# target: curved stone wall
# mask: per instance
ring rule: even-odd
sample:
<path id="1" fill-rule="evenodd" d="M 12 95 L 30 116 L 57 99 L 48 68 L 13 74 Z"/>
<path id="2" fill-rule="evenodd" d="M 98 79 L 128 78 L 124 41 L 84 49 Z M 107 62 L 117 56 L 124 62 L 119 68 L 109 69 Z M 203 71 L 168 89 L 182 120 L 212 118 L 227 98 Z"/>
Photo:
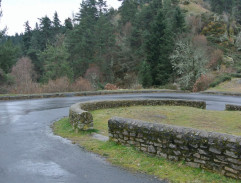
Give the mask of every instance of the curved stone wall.
<path id="1" fill-rule="evenodd" d="M 226 110 L 229 111 L 241 111 L 241 104 L 240 106 L 236 105 L 232 105 L 228 104 L 226 106 Z"/>
<path id="2" fill-rule="evenodd" d="M 90 112 L 87 111 L 90 111 L 100 109 L 110 108 L 121 107 L 125 107 L 141 105 L 145 105 L 154 106 L 160 105 L 179 106 L 187 106 L 200 108 L 205 109 L 206 107 L 206 103 L 202 101 L 198 101 L 178 100 L 149 100 L 145 99 L 147 100 L 125 100 L 105 101 L 84 102 L 83 102 L 75 104 L 70 107 L 69 116 L 70 122 L 73 127 L 76 131 L 92 129 L 93 127 L 93 118 Z"/>
<path id="3" fill-rule="evenodd" d="M 241 137 L 226 134 L 211 132 L 189 128 L 160 124 L 149 123 L 137 120 L 114 117 L 108 121 L 110 139 L 118 143 L 129 146 L 131 145 L 143 152 L 176 161 L 185 161 L 188 166 L 207 169 L 222 173 L 223 175 L 238 179 L 241 179 Z"/>
<path id="4" fill-rule="evenodd" d="M 232 178 L 241 179 L 241 137 L 221 133 L 211 132 L 190 128 L 161 124 L 150 123 L 138 120 L 114 117 L 108 121 L 109 133 L 110 140 L 114 141 L 121 144 L 129 146 L 133 146 L 143 152 L 175 161 L 185 161 L 186 165 L 198 168 L 208 169 L 213 171 L 220 172 L 224 175 Z M 157 106 L 158 105 L 181 106 L 187 106 L 205 109 L 207 103 L 200 101 L 174 100 L 117 100 L 115 101 L 98 101 L 78 103 L 71 106 L 69 116 L 71 124 L 76 131 L 91 129 L 93 128 L 93 117 L 88 111 L 100 109 L 120 107 L 125 107 L 141 105 Z M 241 110 L 241 106 L 226 105 L 226 110 Z"/>

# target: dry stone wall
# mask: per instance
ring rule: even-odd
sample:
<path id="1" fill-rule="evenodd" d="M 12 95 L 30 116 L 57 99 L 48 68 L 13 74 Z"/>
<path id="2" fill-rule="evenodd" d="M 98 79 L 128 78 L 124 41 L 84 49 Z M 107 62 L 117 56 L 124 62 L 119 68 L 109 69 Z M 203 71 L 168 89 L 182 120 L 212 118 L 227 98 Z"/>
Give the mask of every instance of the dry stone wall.
<path id="1" fill-rule="evenodd" d="M 229 111 L 241 111 L 241 104 L 240 106 L 236 105 L 232 105 L 228 104 L 226 106 L 226 110 Z"/>
<path id="2" fill-rule="evenodd" d="M 126 107 L 140 105 L 144 105 L 155 106 L 159 105 L 184 106 L 188 106 L 206 109 L 206 103 L 201 101 L 196 101 L 176 100 L 116 100 L 114 101 L 99 101 L 80 103 L 75 104 L 70 107 L 69 116 L 70 122 L 73 127 L 76 131 L 92 129 L 93 127 L 93 118 L 90 112 L 87 111 L 90 111 L 100 109 L 110 108 L 121 107 Z"/>
<path id="3" fill-rule="evenodd" d="M 109 136 L 111 140 L 121 144 L 129 146 L 131 145 L 143 152 L 175 161 L 185 161 L 188 166 L 207 169 L 219 172 L 226 176 L 238 179 L 241 179 L 241 137 L 226 134 L 210 132 L 189 128 L 168 125 L 149 123 L 137 120 L 114 117 L 108 121 L 109 131 Z"/>
<path id="4" fill-rule="evenodd" d="M 93 129 L 93 118 L 91 113 L 82 109 L 81 110 L 82 103 L 78 103 L 71 106 L 69 112 L 69 120 L 73 128 L 77 133 L 80 130 L 86 130 Z"/>
<path id="5" fill-rule="evenodd" d="M 167 125 L 150 123 L 137 120 L 114 117 L 108 121 L 110 141 L 111 140 L 121 144 L 129 146 L 131 145 L 143 152 L 175 161 L 185 161 L 188 166 L 207 169 L 222 173 L 223 175 L 238 179 L 241 179 L 241 137 L 225 134 L 205 131 L 189 128 Z M 78 103 L 71 106 L 69 116 L 71 124 L 76 131 L 91 129 L 93 128 L 93 117 L 88 111 L 100 109 L 120 107 L 126 107 L 138 105 L 148 105 L 155 106 L 159 105 L 186 106 L 195 107 L 205 109 L 207 103 L 200 101 L 172 100 L 118 100 L 116 101 L 96 101 L 84 103 Z M 236 110 L 241 108 L 235 106 L 227 105 L 226 109 Z"/>

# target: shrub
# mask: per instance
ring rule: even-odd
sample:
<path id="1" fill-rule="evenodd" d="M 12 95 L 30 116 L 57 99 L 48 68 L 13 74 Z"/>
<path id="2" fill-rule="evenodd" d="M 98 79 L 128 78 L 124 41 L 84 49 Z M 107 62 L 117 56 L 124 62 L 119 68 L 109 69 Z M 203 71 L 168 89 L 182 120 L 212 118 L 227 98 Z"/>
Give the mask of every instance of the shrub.
<path id="1" fill-rule="evenodd" d="M 88 91 L 93 90 L 93 89 L 90 82 L 88 80 L 81 77 L 74 81 L 76 82 L 72 83 L 71 83 L 67 77 L 63 77 L 55 80 L 50 80 L 48 83 L 48 84 L 42 86 L 42 92 L 46 93 L 61 92 L 79 91 Z"/>
<path id="2" fill-rule="evenodd" d="M 42 92 L 47 93 L 61 92 L 65 92 L 69 91 L 69 87 L 70 83 L 69 79 L 66 77 L 62 77 L 60 78 L 59 78 L 55 80 L 49 80 L 48 83 L 42 86 Z"/>
<path id="3" fill-rule="evenodd" d="M 193 35 L 198 34 L 201 32 L 203 24 L 202 20 L 200 16 L 196 16 L 192 15 L 193 16 L 188 16 L 187 19 L 187 23 L 190 28 L 191 32 Z"/>
<path id="4" fill-rule="evenodd" d="M 213 81 L 214 80 L 214 76 L 210 74 L 202 74 L 200 78 L 198 78 L 193 87 L 193 92 L 197 92 L 206 90 Z"/>
<path id="5" fill-rule="evenodd" d="M 171 83 L 158 87 L 160 89 L 165 89 L 176 90 L 180 90 L 180 86 L 178 84 L 174 83 L 172 83 L 174 84 Z"/>
<path id="6" fill-rule="evenodd" d="M 137 83 L 135 84 L 134 84 L 129 88 L 132 89 L 136 90 L 143 89 L 142 85 Z"/>
<path id="7" fill-rule="evenodd" d="M 237 36 L 236 38 L 235 45 L 238 51 L 241 51 L 241 31 Z"/>
<path id="8" fill-rule="evenodd" d="M 85 78 L 91 83 L 93 87 L 97 89 L 98 87 L 98 82 L 99 84 L 102 80 L 102 74 L 100 69 L 99 66 L 98 66 L 94 64 L 90 64 L 89 67 L 86 72 L 84 76 L 84 78 Z"/>
<path id="9" fill-rule="evenodd" d="M 241 78 L 241 73 L 234 73 L 230 74 L 231 77 L 240 78 Z"/>
<path id="10" fill-rule="evenodd" d="M 215 50 L 211 55 L 211 58 L 209 62 L 208 66 L 210 69 L 217 70 L 218 66 L 220 66 L 222 61 L 223 56 L 223 52 L 220 50 L 219 49 Z"/>
<path id="11" fill-rule="evenodd" d="M 55 80 L 48 80 L 50 81 L 46 84 L 41 85 L 38 83 L 34 82 L 28 83 L 28 88 L 24 88 L 22 87 L 27 85 L 17 85 L 15 84 L 8 89 L 8 92 L 16 94 L 21 94 L 40 93 L 49 93 L 64 92 L 83 91 L 88 91 L 93 90 L 91 83 L 88 80 L 81 77 L 77 79 L 74 83 L 71 83 L 69 79 L 66 77 L 62 77 Z"/>
<path id="12" fill-rule="evenodd" d="M 186 0 L 182 3 L 185 5 L 189 5 L 190 3 L 190 1 Z"/>
<path id="13" fill-rule="evenodd" d="M 208 42 L 206 38 L 206 36 L 202 35 L 198 35 L 194 36 L 194 37 L 192 41 L 194 47 L 207 49 Z"/>
<path id="14" fill-rule="evenodd" d="M 107 83 L 105 86 L 105 90 L 117 90 L 119 88 L 117 86 L 113 84 Z"/>
<path id="15" fill-rule="evenodd" d="M 71 91 L 88 91 L 93 90 L 93 88 L 91 84 L 88 80 L 81 77 L 79 77 L 71 86 Z"/>

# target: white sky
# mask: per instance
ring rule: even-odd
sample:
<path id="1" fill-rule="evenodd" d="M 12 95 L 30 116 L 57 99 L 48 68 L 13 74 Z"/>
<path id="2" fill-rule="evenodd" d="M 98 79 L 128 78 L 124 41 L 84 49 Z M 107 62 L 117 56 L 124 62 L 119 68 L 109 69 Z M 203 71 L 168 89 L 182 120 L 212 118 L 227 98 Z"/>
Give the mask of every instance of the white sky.
<path id="1" fill-rule="evenodd" d="M 69 17 L 72 18 L 74 13 L 76 13 L 79 11 L 81 0 L 2 0 L 2 9 L 3 15 L 0 20 L 0 29 L 1 29 L 7 26 L 7 35 L 14 35 L 15 33 L 19 33 L 24 32 L 24 22 L 29 21 L 31 27 L 34 28 L 36 22 L 40 22 L 37 19 L 43 17 L 46 15 L 53 21 L 53 15 L 56 10 L 63 25 L 64 20 Z M 121 3 L 116 0 L 107 0 L 107 4 L 115 8 L 119 7 Z"/>

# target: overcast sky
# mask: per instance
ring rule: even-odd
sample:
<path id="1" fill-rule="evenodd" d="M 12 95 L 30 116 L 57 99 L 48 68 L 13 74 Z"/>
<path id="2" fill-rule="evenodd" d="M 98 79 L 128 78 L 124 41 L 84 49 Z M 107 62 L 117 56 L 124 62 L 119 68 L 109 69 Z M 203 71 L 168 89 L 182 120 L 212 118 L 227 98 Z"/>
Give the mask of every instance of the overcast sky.
<path id="1" fill-rule="evenodd" d="M 38 23 L 38 18 L 44 17 L 46 14 L 52 21 L 55 10 L 57 11 L 62 24 L 67 17 L 72 18 L 73 14 L 78 12 L 80 7 L 81 0 L 2 0 L 2 7 L 3 15 L 0 21 L 0 28 L 6 27 L 8 28 L 7 35 L 14 35 L 15 33 L 19 33 L 24 32 L 24 22 L 29 21 L 31 27 L 34 28 L 37 21 Z M 120 2 L 117 0 L 107 0 L 107 4 L 112 7 L 117 8 L 120 6 Z"/>

